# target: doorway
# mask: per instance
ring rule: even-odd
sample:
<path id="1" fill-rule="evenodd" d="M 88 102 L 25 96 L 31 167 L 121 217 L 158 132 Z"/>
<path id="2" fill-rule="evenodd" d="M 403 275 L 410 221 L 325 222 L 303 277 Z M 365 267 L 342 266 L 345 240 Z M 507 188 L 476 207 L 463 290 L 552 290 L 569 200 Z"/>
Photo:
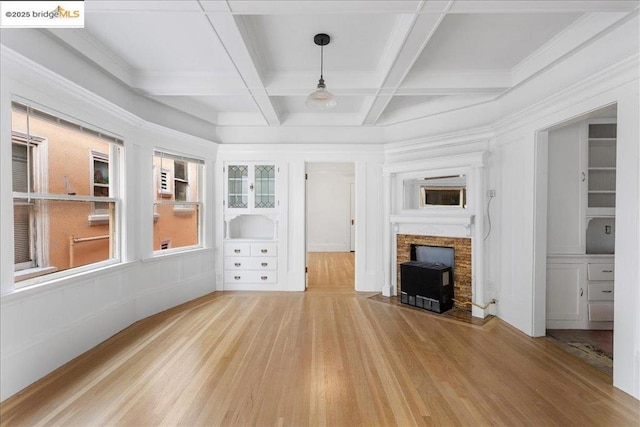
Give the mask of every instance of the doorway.
<path id="1" fill-rule="evenodd" d="M 344 291 L 353 292 L 355 287 L 355 164 L 344 162 L 311 162 L 306 164 L 306 228 L 307 290 Z"/>
<path id="2" fill-rule="evenodd" d="M 538 159 L 544 164 L 546 181 L 543 212 L 538 211 L 538 216 L 544 215 L 545 222 L 538 218 L 537 224 L 543 224 L 545 247 L 541 254 L 544 261 L 545 292 L 544 331 L 548 339 L 606 373 L 612 376 L 613 360 L 613 317 L 614 297 L 616 165 L 617 113 L 616 106 L 612 105 L 538 132 Z"/>

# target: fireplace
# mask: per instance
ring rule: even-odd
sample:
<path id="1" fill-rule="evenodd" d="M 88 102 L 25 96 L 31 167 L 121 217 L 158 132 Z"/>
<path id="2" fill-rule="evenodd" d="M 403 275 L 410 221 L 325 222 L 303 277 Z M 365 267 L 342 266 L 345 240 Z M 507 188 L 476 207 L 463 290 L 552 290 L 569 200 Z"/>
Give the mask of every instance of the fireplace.
<path id="1" fill-rule="evenodd" d="M 410 261 L 439 262 L 447 265 L 451 262 L 455 299 L 459 301 L 471 301 L 472 295 L 472 273 L 471 269 L 472 263 L 472 247 L 470 238 L 430 236 L 402 234 L 397 234 L 397 272 L 398 296 L 401 292 L 400 274 L 400 264 Z M 456 302 L 455 307 L 468 310 L 468 307 Z"/>

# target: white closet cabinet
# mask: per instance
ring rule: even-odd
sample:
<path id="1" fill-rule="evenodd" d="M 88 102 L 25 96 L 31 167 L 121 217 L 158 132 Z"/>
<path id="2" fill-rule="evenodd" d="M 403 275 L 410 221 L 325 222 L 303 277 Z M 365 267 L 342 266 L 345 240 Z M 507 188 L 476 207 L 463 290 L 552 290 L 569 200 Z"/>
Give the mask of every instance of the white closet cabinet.
<path id="1" fill-rule="evenodd" d="M 278 184 L 277 177 L 279 166 L 269 162 L 254 162 L 250 163 L 231 163 L 224 166 L 225 179 L 225 212 L 230 213 L 273 213 L 278 207 L 279 203 L 276 192 Z"/>
<path id="2" fill-rule="evenodd" d="M 550 131 L 548 140 L 547 287 L 546 309 L 547 329 L 611 329 L 613 325 L 613 309 L 614 289 L 613 272 L 615 227 L 616 155 L 616 124 L 614 119 L 590 119 Z"/>
<path id="3" fill-rule="evenodd" d="M 225 164 L 223 168 L 224 196 L 223 282 L 225 290 L 276 290 L 278 285 L 280 244 L 279 240 L 280 202 L 278 198 L 278 192 L 281 185 L 279 174 L 281 166 L 270 162 L 235 162 Z"/>
<path id="4" fill-rule="evenodd" d="M 546 296 L 547 328 L 551 329 L 562 328 L 584 328 L 586 301 L 586 266 L 580 262 L 575 263 L 556 263 L 547 265 L 547 291 Z"/>
<path id="5" fill-rule="evenodd" d="M 581 124 L 574 124 L 549 133 L 548 151 L 549 155 L 548 168 L 549 172 L 548 189 L 548 230 L 547 249 L 549 254 L 585 254 L 585 245 L 586 229 L 585 225 L 586 193 L 587 189 L 585 167 L 586 159 L 585 146 L 584 142 L 586 137 L 585 133 L 586 127 Z"/>

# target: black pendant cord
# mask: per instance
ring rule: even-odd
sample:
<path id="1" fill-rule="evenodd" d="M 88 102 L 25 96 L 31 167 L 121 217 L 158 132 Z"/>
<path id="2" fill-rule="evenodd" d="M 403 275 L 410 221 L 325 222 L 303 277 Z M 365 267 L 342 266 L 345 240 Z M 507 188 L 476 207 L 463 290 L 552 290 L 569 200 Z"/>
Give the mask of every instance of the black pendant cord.
<path id="1" fill-rule="evenodd" d="M 320 77 L 322 81 L 323 79 L 323 46 L 321 46 L 321 75 Z"/>

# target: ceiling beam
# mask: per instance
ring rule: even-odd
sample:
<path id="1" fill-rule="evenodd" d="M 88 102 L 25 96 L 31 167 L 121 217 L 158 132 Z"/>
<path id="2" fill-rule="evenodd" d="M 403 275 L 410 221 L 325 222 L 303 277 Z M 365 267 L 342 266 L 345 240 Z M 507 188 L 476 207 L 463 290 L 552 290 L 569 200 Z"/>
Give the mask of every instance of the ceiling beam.
<path id="1" fill-rule="evenodd" d="M 273 126 L 282 124 L 275 106 L 271 101 L 265 88 L 261 75 L 259 57 L 253 50 L 252 43 L 244 39 L 241 27 L 243 26 L 242 17 L 235 17 L 229 13 L 207 14 L 208 20 L 214 33 L 224 48 L 242 80 L 268 125 Z"/>
<path id="2" fill-rule="evenodd" d="M 374 125 L 383 112 L 386 107 L 425 47 L 440 24 L 452 2 L 448 2 L 446 7 L 441 10 L 439 14 L 413 15 L 411 24 L 407 26 L 407 30 L 402 38 L 404 40 L 399 45 L 394 60 L 389 62 L 382 87 L 391 90 L 384 93 L 381 91 L 363 116 L 362 125 Z"/>

